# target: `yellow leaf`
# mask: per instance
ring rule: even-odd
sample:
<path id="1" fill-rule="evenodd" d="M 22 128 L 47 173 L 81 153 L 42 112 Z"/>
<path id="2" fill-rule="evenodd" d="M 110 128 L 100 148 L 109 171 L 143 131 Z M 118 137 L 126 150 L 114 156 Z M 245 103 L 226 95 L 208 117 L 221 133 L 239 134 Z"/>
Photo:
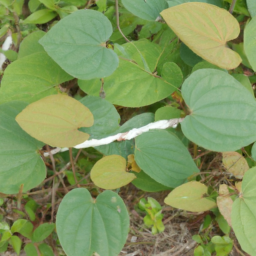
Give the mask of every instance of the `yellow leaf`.
<path id="1" fill-rule="evenodd" d="M 129 156 L 128 154 L 128 163 L 127 167 L 129 170 L 133 170 L 135 172 L 139 173 L 141 170 L 139 166 L 137 164 L 134 158 L 134 154 L 130 154 Z"/>
<path id="2" fill-rule="evenodd" d="M 213 201 L 206 198 L 205 199 L 208 188 L 205 185 L 199 182 L 193 181 L 186 183 L 176 188 L 171 192 L 169 194 L 165 199 L 164 201 L 166 204 L 176 208 L 193 212 L 201 212 L 209 210 L 212 208 L 216 207 L 216 203 Z"/>
<path id="3" fill-rule="evenodd" d="M 226 152 L 222 153 L 223 158 L 222 160 L 223 164 L 227 171 L 228 172 L 233 174 L 236 178 L 241 179 L 242 179 L 245 173 L 245 172 L 249 170 L 249 166 L 246 160 L 242 155 L 237 152 Z"/>
<path id="4" fill-rule="evenodd" d="M 241 57 L 235 52 L 227 47 L 227 42 L 238 37 L 240 30 L 239 24 L 235 18 L 226 10 L 210 4 L 195 2 L 189 2 L 172 7 L 161 12 L 161 15 L 169 26 L 184 43 L 193 51 L 207 61 L 220 67 L 226 69 L 234 69 L 242 62 Z"/>
<path id="5" fill-rule="evenodd" d="M 229 187 L 225 184 L 221 184 L 219 188 L 219 195 L 217 198 L 217 204 L 220 212 L 223 216 L 229 225 L 231 227 L 232 227 L 231 218 L 231 213 L 232 209 L 233 201 L 229 195 L 230 194 L 228 188 Z"/>
<path id="6" fill-rule="evenodd" d="M 126 185 L 136 178 L 137 177 L 133 174 L 128 172 L 126 172 L 126 160 L 122 156 L 116 155 L 110 155 L 112 156 L 107 156 L 99 160 L 94 166 L 91 171 L 91 178 L 94 183 L 99 187 L 105 189 L 116 189 Z"/>
<path id="7" fill-rule="evenodd" d="M 46 97 L 27 106 L 16 118 L 17 121 L 23 130 L 24 130 L 33 137 L 43 142 L 52 146 L 63 147 L 72 147 L 83 142 L 89 138 L 89 134 L 78 131 L 78 128 L 92 126 L 94 121 L 93 116 L 89 109 L 78 101 L 66 95 L 57 94 L 59 95 L 53 95 Z"/>

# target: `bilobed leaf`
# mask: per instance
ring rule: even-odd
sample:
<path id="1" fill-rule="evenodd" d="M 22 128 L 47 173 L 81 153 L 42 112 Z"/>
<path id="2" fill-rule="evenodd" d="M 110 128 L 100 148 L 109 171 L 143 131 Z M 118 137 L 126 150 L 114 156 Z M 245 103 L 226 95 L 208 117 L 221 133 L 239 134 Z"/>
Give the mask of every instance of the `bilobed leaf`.
<path id="1" fill-rule="evenodd" d="M 91 171 L 91 178 L 94 183 L 101 188 L 106 189 L 116 189 L 126 185 L 136 178 L 137 177 L 133 174 L 128 172 L 126 172 L 126 159 L 121 156 L 117 155 L 113 155 L 111 156 L 107 156 L 99 160 L 94 166 Z"/>
<path id="2" fill-rule="evenodd" d="M 104 79 L 104 90 L 106 94 L 106 99 L 113 104 L 129 107 L 139 107 L 151 104 L 161 100 L 173 93 L 182 82 L 183 78 L 180 68 L 174 63 L 166 64 L 165 69 L 161 77 L 155 74 L 154 72 L 161 54 L 161 48 L 153 43 L 151 43 L 146 40 L 142 40 L 135 43 L 128 43 L 122 46 L 131 59 L 127 59 L 122 53 L 119 53 L 120 57 L 120 61 L 119 66 L 115 72 L 110 76 Z M 102 82 L 98 79 L 88 80 L 90 81 L 80 80 L 78 82 L 81 89 L 85 92 L 90 95 L 98 96 L 102 85 Z"/>
<path id="3" fill-rule="evenodd" d="M 42 148 L 44 144 L 31 137 L 25 132 L 22 130 L 15 120 L 16 115 L 25 108 L 27 104 L 20 102 L 12 102 L 0 105 L 0 164 L 0 184 L 1 182 L 0 190 L 2 193 L 9 194 L 17 194 L 22 184 L 24 185 L 23 192 L 25 192 L 37 186 L 42 182 L 46 175 L 45 165 L 38 152 L 38 150 Z"/>
<path id="4" fill-rule="evenodd" d="M 122 0 L 122 4 L 123 4 L 125 8 L 133 14 L 143 19 L 148 20 L 156 20 L 159 15 L 160 17 L 160 12 L 165 9 L 168 8 L 168 5 L 166 1 L 164 0 L 146 0 L 148 1 L 140 0 Z"/>
<path id="5" fill-rule="evenodd" d="M 223 4 L 222 0 L 169 0 L 167 1 L 169 6 L 169 7 L 173 7 L 180 4 L 191 2 L 201 2 L 215 5 L 221 7 L 223 6 Z"/>
<path id="6" fill-rule="evenodd" d="M 253 0 L 246 0 L 247 4 L 248 10 L 250 13 L 251 17 L 252 17 L 256 16 L 256 2 Z"/>
<path id="7" fill-rule="evenodd" d="M 199 182 L 193 181 L 191 181 L 176 188 L 171 192 L 169 194 L 165 199 L 164 201 L 166 204 L 176 208 L 193 212 L 200 212 L 207 211 L 215 207 L 216 207 L 216 203 L 206 198 L 208 196 L 206 196 L 208 188 L 203 184 Z"/>
<path id="8" fill-rule="evenodd" d="M 255 194 L 256 189 L 255 185 L 256 179 L 256 166 L 247 171 L 244 176 L 242 183 L 242 190 L 240 193 L 238 198 L 234 201 L 232 209 L 232 216 L 231 214 L 232 222 L 232 226 L 236 236 L 241 246 L 244 251 L 251 255 L 256 255 L 256 245 L 255 243 L 256 239 L 256 235 L 255 231 L 256 227 L 256 214 L 255 216 L 256 208 L 256 192 Z"/>
<path id="9" fill-rule="evenodd" d="M 249 170 L 249 166 L 246 160 L 242 155 L 237 152 L 225 152 L 223 153 L 222 154 L 223 158 L 222 159 L 223 164 L 226 169 L 227 172 L 231 173 L 238 179 L 242 179 L 245 173 L 245 172 Z"/>
<path id="10" fill-rule="evenodd" d="M 231 218 L 231 213 L 232 209 L 233 201 L 229 195 L 230 194 L 228 188 L 229 187 L 225 184 L 221 184 L 219 188 L 219 195 L 217 198 L 217 205 L 219 209 L 220 212 L 228 223 L 230 227 L 232 227 Z"/>
<path id="11" fill-rule="evenodd" d="M 39 52 L 45 52 L 44 48 L 38 42 L 45 34 L 46 33 L 40 30 L 30 34 L 21 42 L 18 55 L 18 58 L 21 58 L 26 56 L 32 54 Z"/>
<path id="12" fill-rule="evenodd" d="M 118 66 L 118 57 L 114 51 L 105 47 L 105 42 L 108 40 L 112 33 L 112 26 L 109 20 L 100 12 L 92 10 L 79 10 L 69 15 L 57 23 L 40 41 L 46 51 L 54 61 L 58 63 L 65 71 L 71 75 L 80 79 L 90 79 L 106 77 L 112 74 Z"/>
<path id="13" fill-rule="evenodd" d="M 197 144 L 207 149 L 221 152 L 237 150 L 244 146 L 256 141 L 256 136 L 255 132 L 256 126 L 256 103 L 252 94 L 234 78 L 228 74 L 222 71 L 210 69 L 202 69 L 195 72 L 183 83 L 182 90 L 182 95 L 186 104 L 189 107 L 191 114 L 185 117 L 184 121 L 181 122 L 182 131 L 187 138 Z"/>
<path id="14" fill-rule="evenodd" d="M 158 182 L 168 187 L 176 187 L 184 183 L 189 176 L 199 171 L 196 166 L 189 153 L 186 147 L 182 143 L 175 135 L 163 130 L 153 130 L 138 136 L 135 140 L 135 160 L 139 167 L 147 174 L 152 178 Z"/>
<path id="15" fill-rule="evenodd" d="M 249 62 L 251 65 L 254 71 L 256 71 L 256 58 L 255 60 L 256 52 L 256 44 L 255 40 L 256 32 L 256 17 L 254 17 L 246 26 L 244 32 L 244 49 Z"/>
<path id="16" fill-rule="evenodd" d="M 16 120 L 23 129 L 32 136 L 52 146 L 65 147 L 71 147 L 83 142 L 89 138 L 89 134 L 78 131 L 77 129 L 81 127 L 89 127 L 93 125 L 93 116 L 89 109 L 78 101 L 66 95 L 57 94 L 59 95 L 55 95 L 49 96 L 31 104 L 20 113 L 16 118 Z"/>
<path id="17" fill-rule="evenodd" d="M 106 100 L 99 97 L 93 96 L 88 95 L 80 100 L 80 102 L 90 110 L 93 115 L 94 119 L 94 123 L 91 127 L 85 128 L 81 128 L 80 131 L 82 131 L 86 133 L 91 134 L 90 139 L 100 139 L 106 137 L 110 134 L 114 133 L 115 131 L 119 129 L 120 116 L 114 106 Z"/>
<path id="18" fill-rule="evenodd" d="M 119 195 L 111 191 L 105 191 L 98 196 L 95 201 L 87 190 L 83 188 L 77 188 L 79 189 L 74 189 L 65 196 L 60 205 L 58 210 L 56 223 L 58 236 L 61 244 L 65 252 L 68 256 L 91 256 L 94 252 L 101 256 L 117 256 L 121 250 L 127 238 L 129 227 L 129 215 L 125 205 Z"/>
<path id="19" fill-rule="evenodd" d="M 42 24 L 46 23 L 50 21 L 57 16 L 57 13 L 52 10 L 48 9 L 43 9 L 38 11 L 37 11 L 33 13 L 24 20 L 23 23 L 30 24 Z"/>
<path id="20" fill-rule="evenodd" d="M 241 58 L 237 53 L 226 47 L 227 42 L 238 37 L 240 30 L 239 24 L 235 18 L 230 13 L 224 9 L 207 3 L 189 2 L 164 10 L 161 14 L 163 18 L 180 39 L 194 52 L 199 56 L 211 63 L 225 69 L 235 69 L 241 62 Z"/>
<path id="21" fill-rule="evenodd" d="M 11 101 L 15 100 L 19 100 L 24 101 L 30 103 L 38 100 L 49 95 L 55 94 L 59 91 L 55 87 L 64 82 L 72 79 L 72 77 L 65 72 L 44 52 L 38 52 L 21 58 L 9 65 L 5 71 L 2 81 L 0 91 L 0 104 Z"/>

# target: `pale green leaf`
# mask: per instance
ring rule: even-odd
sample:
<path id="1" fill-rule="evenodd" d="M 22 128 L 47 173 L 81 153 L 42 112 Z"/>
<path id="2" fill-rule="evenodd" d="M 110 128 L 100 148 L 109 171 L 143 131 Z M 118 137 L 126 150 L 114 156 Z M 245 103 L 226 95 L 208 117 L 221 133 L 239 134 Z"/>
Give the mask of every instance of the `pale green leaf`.
<path id="1" fill-rule="evenodd" d="M 112 33 L 112 26 L 109 20 L 100 12 L 92 10 L 79 10 L 69 15 L 57 23 L 40 41 L 46 51 L 51 57 L 56 62 L 69 74 L 80 79 L 89 79 L 106 77 L 112 74 L 118 66 L 118 57 L 114 51 L 105 47 L 105 42 L 108 40 Z"/>
<path id="2" fill-rule="evenodd" d="M 155 20 L 160 16 L 160 12 L 168 7 L 168 5 L 166 1 L 164 0 L 146 0 L 148 1 L 140 0 L 122 0 L 122 4 L 123 4 L 125 8 L 133 14 L 143 19 L 148 20 Z"/>
<path id="3" fill-rule="evenodd" d="M 256 1 L 254 0 L 246 0 L 248 9 L 250 13 L 251 17 L 252 17 L 256 16 Z"/>
<path id="4" fill-rule="evenodd" d="M 183 83 L 182 90 L 182 95 L 186 104 L 189 107 L 191 114 L 185 117 L 185 120 L 181 122 L 182 131 L 187 138 L 197 144 L 209 150 L 224 152 L 225 151 L 234 151 L 255 141 L 256 137 L 255 131 L 256 127 L 256 103 L 252 94 L 234 78 L 228 74 L 222 71 L 211 69 L 202 69 L 195 72 Z"/>
<path id="5" fill-rule="evenodd" d="M 189 2 L 164 10 L 161 14 L 164 19 L 171 28 L 182 41 L 184 43 L 196 54 L 209 62 L 225 69 L 234 69 L 241 63 L 241 59 L 239 55 L 226 46 L 227 42 L 238 37 L 240 30 L 239 24 L 235 18 L 230 13 L 224 9 L 207 3 Z"/>
<path id="6" fill-rule="evenodd" d="M 38 52 L 19 59 L 8 66 L 4 73 L 1 85 L 0 92 L 0 104 L 11 101 L 16 100 L 26 101 L 26 102 L 30 103 L 38 100 L 49 95 L 55 94 L 59 91 L 55 87 L 64 82 L 73 79 L 65 72 L 44 52 Z"/>
<path id="7" fill-rule="evenodd" d="M 67 256 L 91 256 L 94 252 L 102 256 L 117 256 L 123 247 L 127 238 L 129 227 L 129 215 L 125 205 L 119 195 L 111 191 L 105 191 L 98 196 L 95 201 L 87 190 L 83 188 L 77 188 L 79 189 L 74 189 L 65 196 L 60 205 L 58 210 L 56 223 L 58 236 L 61 244 Z"/>
<path id="8" fill-rule="evenodd" d="M 63 147 L 71 147 L 83 142 L 89 138 L 89 134 L 78 131 L 77 129 L 81 127 L 88 127 L 92 126 L 94 121 L 93 116 L 89 109 L 78 101 L 66 95 L 57 94 L 59 95 L 55 95 L 49 96 L 31 104 L 20 113 L 16 118 L 16 120 L 19 124 L 27 133 L 41 141 L 52 146 Z"/>
<path id="9" fill-rule="evenodd" d="M 116 189 L 126 185 L 136 178 L 137 177 L 133 174 L 128 172 L 126 172 L 126 160 L 122 156 L 116 155 L 110 155 L 112 156 L 107 156 L 99 160 L 94 166 L 91 171 L 91 178 L 94 183 L 99 187 L 105 189 Z"/>
<path id="10" fill-rule="evenodd" d="M 256 70 L 256 57 L 255 59 L 256 53 L 256 43 L 255 39 L 256 33 L 256 17 L 254 17 L 246 26 L 244 32 L 244 49 L 249 62 L 252 67 L 255 72 Z"/>
<path id="11" fill-rule="evenodd" d="M 15 118 L 19 112 L 26 107 L 26 103 L 16 102 L 12 102 L 0 105 L 0 160 L 1 164 L 0 169 L 0 192 L 7 194 L 18 194 L 21 185 L 24 184 L 23 193 L 37 186 L 42 182 L 46 175 L 45 167 L 44 163 L 37 151 L 42 148 L 44 144 L 34 139 L 21 129 L 15 120 Z"/>
<path id="12" fill-rule="evenodd" d="M 152 178 L 158 182 L 168 187 L 176 187 L 184 183 L 190 175 L 199 171 L 194 162 L 187 149 L 177 137 L 177 136 L 166 131 L 162 130 L 153 130 L 138 136 L 135 140 L 135 160 L 139 167 L 147 174 Z"/>
<path id="13" fill-rule="evenodd" d="M 165 203 L 173 207 L 188 211 L 195 212 L 200 212 L 207 211 L 217 206 L 215 202 L 210 200 L 206 198 L 205 194 L 207 194 L 208 187 L 203 184 L 199 182 L 193 181 L 182 185 L 174 189 L 165 199 Z"/>
<path id="14" fill-rule="evenodd" d="M 256 181 L 256 166 L 247 171 L 244 176 L 242 183 L 242 191 L 237 198 L 233 204 L 231 217 L 232 219 L 232 226 L 236 236 L 241 246 L 244 251 L 251 255 L 256 255 L 256 243 L 255 245 L 256 235 L 255 231 L 256 227 L 256 192 L 255 194 L 256 189 L 255 185 Z"/>

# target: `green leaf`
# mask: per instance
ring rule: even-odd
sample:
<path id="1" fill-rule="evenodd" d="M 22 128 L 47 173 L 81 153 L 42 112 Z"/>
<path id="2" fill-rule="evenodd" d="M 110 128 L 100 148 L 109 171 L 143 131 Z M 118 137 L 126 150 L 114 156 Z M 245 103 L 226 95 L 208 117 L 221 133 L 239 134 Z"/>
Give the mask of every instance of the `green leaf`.
<path id="1" fill-rule="evenodd" d="M 106 95 L 106 99 L 113 104 L 129 107 L 139 107 L 151 104 L 161 100 L 167 97 L 175 91 L 177 87 L 179 87 L 183 79 L 181 70 L 176 64 L 172 63 L 165 64 L 163 73 L 161 77 L 155 74 L 154 72 L 158 63 L 161 52 L 161 48 L 153 43 L 151 43 L 146 40 L 142 40 L 135 43 L 128 43 L 122 46 L 127 54 L 132 60 L 127 60 L 123 53 L 119 53 L 120 57 L 120 61 L 119 66 L 115 72 L 110 76 L 104 79 L 104 90 Z M 98 96 L 101 89 L 102 83 L 98 78 L 93 80 L 85 81 L 79 80 L 78 83 L 81 89 L 90 95 Z M 148 68 L 150 72 L 146 70 Z"/>
<path id="2" fill-rule="evenodd" d="M 231 44 L 234 51 L 235 51 L 239 54 L 242 59 L 242 64 L 251 69 L 252 69 L 252 68 L 245 53 L 244 47 L 244 43 L 240 43 L 238 44 Z"/>
<path id="3" fill-rule="evenodd" d="M 255 16 L 256 16 L 256 2 L 253 0 L 246 0 L 248 9 L 252 18 Z"/>
<path id="4" fill-rule="evenodd" d="M 25 245 L 24 250 L 25 251 L 27 256 L 33 256 L 38 255 L 37 250 L 34 245 L 35 244 L 29 243 Z"/>
<path id="5" fill-rule="evenodd" d="M 251 255 L 256 255 L 256 243 L 255 245 L 256 235 L 255 231 L 256 227 L 256 215 L 255 217 L 256 207 L 255 185 L 256 179 L 256 166 L 247 171 L 244 176 L 242 183 L 242 191 L 237 198 L 233 204 L 231 217 L 232 221 L 232 226 L 236 236 L 241 246 L 244 251 Z"/>
<path id="6" fill-rule="evenodd" d="M 42 9 L 33 13 L 24 20 L 23 23 L 28 24 L 43 24 L 48 22 L 55 18 L 57 15 L 58 14 L 54 11 L 49 9 Z"/>
<path id="7" fill-rule="evenodd" d="M 191 2 L 201 2 L 215 5 L 221 7 L 223 7 L 223 3 L 222 0 L 169 0 L 168 2 L 167 0 L 169 7 L 173 7 L 180 4 Z"/>
<path id="8" fill-rule="evenodd" d="M 155 121 L 163 120 L 167 120 L 176 118 L 180 118 L 181 116 L 181 110 L 171 106 L 167 106 L 160 108 L 156 111 L 155 116 Z"/>
<path id="9" fill-rule="evenodd" d="M 153 179 L 143 171 L 141 170 L 139 173 L 133 172 L 137 178 L 132 181 L 132 184 L 138 188 L 139 189 L 148 192 L 156 192 L 168 190 L 172 189 L 159 183 Z"/>
<path id="10" fill-rule="evenodd" d="M 32 13 L 35 12 L 40 5 L 41 4 L 39 0 L 29 0 L 28 5 L 29 9 Z"/>
<path id="11" fill-rule="evenodd" d="M 256 160 L 256 143 L 254 143 L 251 150 L 251 156 L 255 162 Z"/>
<path id="12" fill-rule="evenodd" d="M 7 194 L 18 194 L 21 185 L 24 184 L 23 193 L 35 187 L 40 184 L 46 176 L 45 165 L 38 152 L 44 144 L 31 137 L 25 132 L 24 132 L 16 122 L 15 117 L 20 111 L 26 107 L 26 103 L 16 102 L 12 102 L 0 105 L 0 155 L 0 160 L 1 164 L 0 171 L 0 184 L 1 182 L 0 192 Z"/>
<path id="13" fill-rule="evenodd" d="M 254 17 L 246 26 L 244 32 L 244 49 L 249 62 L 251 65 L 254 71 L 256 71 L 256 62 L 255 58 L 256 54 L 256 44 L 255 40 L 256 32 L 256 17 Z"/>
<path id="14" fill-rule="evenodd" d="M 90 79 L 106 77 L 112 74 L 118 66 L 118 57 L 114 51 L 105 47 L 105 42 L 108 40 L 112 33 L 112 26 L 109 20 L 100 12 L 92 10 L 79 10 L 69 15 L 57 23 L 40 41 L 46 51 L 51 57 L 56 62 L 69 74 L 80 79 Z"/>
<path id="15" fill-rule="evenodd" d="M 104 99 L 94 96 L 86 96 L 79 101 L 90 110 L 94 118 L 94 123 L 91 127 L 85 128 L 81 128 L 80 131 L 90 134 L 90 139 L 99 139 L 104 138 L 118 130 L 119 128 L 120 117 L 117 111 L 113 105 Z"/>
<path id="16" fill-rule="evenodd" d="M 38 246 L 39 250 L 42 255 L 40 256 L 54 256 L 54 254 L 52 248 L 48 245 L 44 243 L 43 243 Z"/>
<path id="17" fill-rule="evenodd" d="M 217 206 L 215 202 L 208 199 L 203 195 L 207 194 L 207 192 L 208 188 L 203 184 L 199 182 L 193 181 L 182 185 L 176 188 L 166 197 L 164 201 L 167 205 L 184 210 L 194 212 L 200 212 L 207 211 Z"/>
<path id="18" fill-rule="evenodd" d="M 32 136 L 52 146 L 63 147 L 71 147 L 83 142 L 89 138 L 89 134 L 78 131 L 77 129 L 81 127 L 88 127 L 92 126 L 94 121 L 93 116 L 89 109 L 78 101 L 66 95 L 57 94 L 49 96 L 31 104 L 20 113 L 16 118 L 16 120 L 25 131 Z"/>
<path id="19" fill-rule="evenodd" d="M 37 31 L 30 34 L 21 42 L 18 55 L 18 58 L 21 58 L 26 56 L 32 54 L 40 52 L 44 52 L 45 53 L 44 49 L 38 42 L 45 34 L 46 33 L 40 30 L 41 31 Z"/>
<path id="20" fill-rule="evenodd" d="M 166 1 L 164 0 L 156 0 L 158 1 L 152 0 L 146 0 L 148 1 L 140 0 L 122 0 L 122 3 L 126 9 L 136 16 L 146 20 L 155 20 L 160 16 L 160 12 L 165 9 L 168 8 L 168 5 Z"/>
<path id="21" fill-rule="evenodd" d="M 21 250 L 22 243 L 21 239 L 17 236 L 12 236 L 9 241 L 9 242 L 13 248 L 14 250 L 17 254 L 18 255 L 20 254 L 20 250 Z"/>
<path id="22" fill-rule="evenodd" d="M 111 191 L 105 191 L 98 196 L 96 200 L 92 200 L 90 193 L 85 188 L 77 188 L 79 189 L 74 189 L 65 196 L 59 207 L 57 215 L 57 231 L 61 245 L 68 256 L 90 256 L 95 252 L 102 256 L 113 256 L 118 255 L 124 245 L 127 238 L 129 227 L 129 216 L 125 205 L 121 198 L 115 193 Z"/>
<path id="23" fill-rule="evenodd" d="M 13 233 L 17 232 L 26 237 L 30 239 L 31 239 L 32 235 L 33 228 L 34 228 L 31 222 L 28 221 L 23 219 L 20 219 L 16 220 L 13 224 L 11 228 L 11 232 Z"/>
<path id="24" fill-rule="evenodd" d="M 45 223 L 42 224 L 34 230 L 32 240 L 34 242 L 40 242 L 47 238 L 53 231 L 55 227 L 55 224 Z"/>
<path id="25" fill-rule="evenodd" d="M 250 81 L 248 77 L 242 74 L 232 74 L 232 76 L 242 84 L 245 88 L 249 90 L 249 91 L 254 97 L 254 92 Z"/>
<path id="26" fill-rule="evenodd" d="M 25 210 L 27 213 L 31 221 L 34 221 L 36 217 L 35 214 L 36 210 L 38 207 L 37 203 L 33 200 L 32 199 L 28 201 L 25 206 Z"/>
<path id="27" fill-rule="evenodd" d="M 210 69 L 203 69 L 195 72 L 185 81 L 182 87 L 182 95 L 191 113 L 181 124 L 182 130 L 184 134 L 188 139 L 201 146 L 207 149 L 220 152 L 229 151 L 235 151 L 240 148 L 249 144 L 256 140 L 256 136 L 254 132 L 256 128 L 256 119 L 255 110 L 256 104 L 253 95 L 234 78 L 228 74 L 222 71 Z"/>
<path id="28" fill-rule="evenodd" d="M 126 172 L 126 160 L 122 156 L 116 155 L 110 155 L 112 156 L 108 156 L 104 157 L 97 162 L 94 166 L 91 171 L 91 178 L 94 183 L 101 188 L 106 189 L 116 189 L 126 185 L 136 178 L 137 177 L 133 174 L 128 172 Z"/>
<path id="29" fill-rule="evenodd" d="M 96 0 L 96 3 L 98 7 L 98 11 L 101 12 L 105 12 L 107 8 L 107 0 Z"/>
<path id="30" fill-rule="evenodd" d="M 171 28 L 181 40 L 183 42 L 196 54 L 209 62 L 225 69 L 235 69 L 241 62 L 241 58 L 237 53 L 226 47 L 227 42 L 238 37 L 240 30 L 239 24 L 235 18 L 227 11 L 223 9 L 213 5 L 205 3 L 191 2 L 176 6 L 163 11 L 161 14 L 164 19 Z"/>
<path id="31" fill-rule="evenodd" d="M 215 236 L 213 237 L 212 237 L 211 241 L 215 246 L 215 250 L 217 254 L 215 255 L 220 256 L 228 256 L 231 251 L 233 247 L 233 241 L 227 236 L 219 237 L 221 236 Z"/>
<path id="32" fill-rule="evenodd" d="M 189 176 L 199 171 L 186 148 L 179 139 L 175 135 L 163 130 L 153 130 L 155 131 L 150 131 L 139 136 L 135 139 L 135 160 L 139 167 L 147 174 L 152 178 L 158 182 L 168 187 L 176 187 L 184 183 Z"/>
<path id="33" fill-rule="evenodd" d="M 38 100 L 49 95 L 57 94 L 59 85 L 64 82 L 73 79 L 65 72 L 44 52 L 39 52 L 34 54 L 29 55 L 18 60 L 9 65 L 5 71 L 2 81 L 0 91 L 0 104 L 11 101 L 16 100 L 26 101 L 26 102 L 30 103 Z"/>
<path id="34" fill-rule="evenodd" d="M 191 50 L 183 43 L 182 42 L 180 49 L 180 56 L 183 61 L 188 65 L 192 67 L 196 65 L 198 63 L 202 61 L 202 58 L 200 57 Z"/>
<path id="35" fill-rule="evenodd" d="M 16 52 L 12 50 L 2 51 L 4 50 L 0 49 L 0 52 L 4 54 L 8 60 L 10 60 L 12 62 L 16 60 L 18 56 L 17 52 Z"/>
<path id="36" fill-rule="evenodd" d="M 45 5 L 48 9 L 54 10 L 58 10 L 58 9 L 55 4 L 55 1 L 53 0 L 38 0 Z"/>

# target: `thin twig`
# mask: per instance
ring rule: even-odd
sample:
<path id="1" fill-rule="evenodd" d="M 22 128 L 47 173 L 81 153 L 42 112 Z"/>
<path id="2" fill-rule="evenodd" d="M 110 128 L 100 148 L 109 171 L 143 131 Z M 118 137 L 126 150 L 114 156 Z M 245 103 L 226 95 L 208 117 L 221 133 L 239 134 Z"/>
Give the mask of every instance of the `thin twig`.
<path id="1" fill-rule="evenodd" d="M 234 10 L 237 0 L 233 0 L 230 6 L 229 12 L 232 14 Z"/>
<path id="2" fill-rule="evenodd" d="M 72 148 L 69 148 L 69 152 L 70 160 L 72 168 L 74 179 L 77 186 L 77 187 L 81 187 L 80 186 L 78 183 L 75 171 L 75 169 L 72 153 Z"/>
<path id="3" fill-rule="evenodd" d="M 239 249 L 236 245 L 235 243 L 233 244 L 236 250 L 240 255 L 245 256 L 247 256 L 240 250 Z"/>
<path id="4" fill-rule="evenodd" d="M 118 0 L 115 0 L 115 5 L 116 15 L 116 19 L 117 27 L 119 31 L 123 37 L 127 42 L 130 42 L 128 38 L 127 40 L 127 38 L 122 31 L 120 27 L 119 16 L 119 11 Z"/>

